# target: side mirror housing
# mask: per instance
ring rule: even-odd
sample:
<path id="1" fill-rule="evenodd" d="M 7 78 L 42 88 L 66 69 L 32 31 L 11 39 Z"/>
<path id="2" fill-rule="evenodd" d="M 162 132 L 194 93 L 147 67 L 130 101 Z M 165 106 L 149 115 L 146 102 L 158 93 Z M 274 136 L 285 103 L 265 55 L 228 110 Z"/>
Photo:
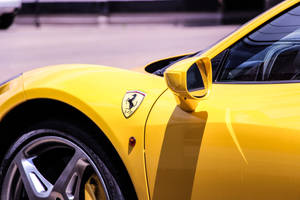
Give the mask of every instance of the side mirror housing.
<path id="1" fill-rule="evenodd" d="M 211 88 L 212 82 L 212 73 L 211 62 L 209 58 L 205 57 L 193 57 L 178 62 L 166 70 L 165 75 L 165 79 L 169 88 L 174 94 L 178 104 L 184 110 L 188 112 L 193 112 L 196 108 L 199 102 L 199 100 L 205 97 L 209 94 Z"/>

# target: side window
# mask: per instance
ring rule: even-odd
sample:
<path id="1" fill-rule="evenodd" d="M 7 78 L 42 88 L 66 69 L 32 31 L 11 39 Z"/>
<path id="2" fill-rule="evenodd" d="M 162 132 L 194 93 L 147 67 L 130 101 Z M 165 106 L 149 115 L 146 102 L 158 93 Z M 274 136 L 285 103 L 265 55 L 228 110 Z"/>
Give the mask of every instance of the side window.
<path id="1" fill-rule="evenodd" d="M 229 49 L 227 54 L 226 59 L 218 76 L 218 82 L 232 82 L 255 81 L 281 81 L 300 80 L 300 6 L 297 6 L 251 34 L 247 36 L 238 42 Z"/>

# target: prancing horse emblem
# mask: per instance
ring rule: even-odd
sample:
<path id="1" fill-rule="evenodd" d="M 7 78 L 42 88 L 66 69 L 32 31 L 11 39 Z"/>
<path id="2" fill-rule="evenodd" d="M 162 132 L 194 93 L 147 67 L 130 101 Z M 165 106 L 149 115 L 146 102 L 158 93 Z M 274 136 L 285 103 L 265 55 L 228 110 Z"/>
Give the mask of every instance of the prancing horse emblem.
<path id="1" fill-rule="evenodd" d="M 128 91 L 125 95 L 122 102 L 122 111 L 125 117 L 128 118 L 134 113 L 141 104 L 143 100 L 146 95 L 145 93 L 138 91 Z"/>

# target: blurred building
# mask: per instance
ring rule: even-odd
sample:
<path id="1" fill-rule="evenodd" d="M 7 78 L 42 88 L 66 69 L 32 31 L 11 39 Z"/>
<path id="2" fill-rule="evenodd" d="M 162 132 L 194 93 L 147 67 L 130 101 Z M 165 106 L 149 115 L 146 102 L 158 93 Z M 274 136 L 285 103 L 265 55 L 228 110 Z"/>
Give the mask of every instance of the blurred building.
<path id="1" fill-rule="evenodd" d="M 35 14 L 33 13 L 44 14 L 98 14 L 108 15 L 111 13 L 152 13 L 173 12 L 214 12 L 222 14 L 222 22 L 226 24 L 229 23 L 242 23 L 252 18 L 258 14 L 278 3 L 283 0 L 23 0 L 23 6 L 20 13 L 23 14 Z"/>

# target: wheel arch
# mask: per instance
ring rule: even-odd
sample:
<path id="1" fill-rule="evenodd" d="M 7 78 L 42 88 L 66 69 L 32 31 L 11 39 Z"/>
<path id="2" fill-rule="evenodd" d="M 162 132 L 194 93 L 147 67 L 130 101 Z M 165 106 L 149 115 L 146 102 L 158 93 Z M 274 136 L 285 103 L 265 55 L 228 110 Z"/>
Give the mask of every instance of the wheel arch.
<path id="1" fill-rule="evenodd" d="M 53 118 L 61 120 L 66 120 L 72 122 L 80 122 L 81 126 L 86 129 L 87 132 L 97 139 L 100 144 L 104 146 L 105 151 L 112 157 L 113 157 L 112 162 L 118 169 L 121 173 L 123 184 L 127 186 L 125 192 L 125 196 L 129 196 L 131 200 L 133 198 L 137 199 L 137 195 L 131 178 L 125 165 L 116 149 L 107 136 L 98 125 L 85 114 L 78 109 L 68 104 L 58 100 L 43 98 L 37 98 L 28 100 L 16 106 L 7 113 L 2 119 L 0 123 L 0 133 L 6 136 L 1 138 L 0 156 L 1 160 L 3 159 L 5 154 L 7 150 L 19 136 L 18 134 L 21 130 L 25 128 L 31 124 L 36 123 L 40 121 L 49 119 Z"/>

